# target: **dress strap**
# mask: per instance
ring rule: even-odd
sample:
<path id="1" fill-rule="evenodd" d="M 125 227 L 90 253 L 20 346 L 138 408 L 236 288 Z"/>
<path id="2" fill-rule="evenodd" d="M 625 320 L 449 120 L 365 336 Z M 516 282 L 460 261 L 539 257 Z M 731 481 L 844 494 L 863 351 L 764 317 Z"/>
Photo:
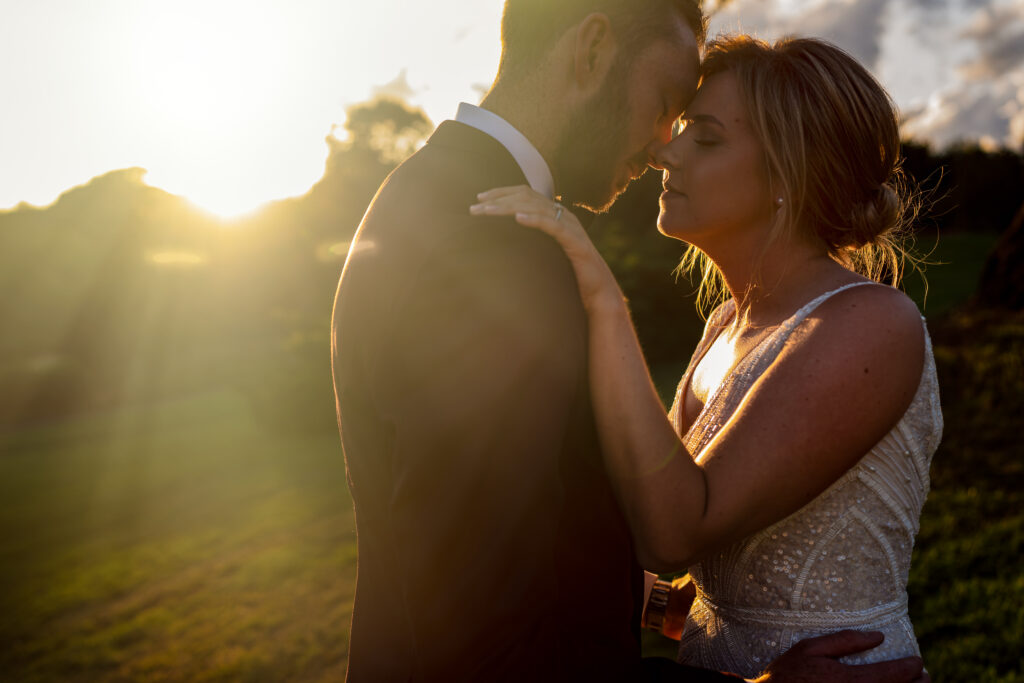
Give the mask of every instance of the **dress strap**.
<path id="1" fill-rule="evenodd" d="M 847 284 L 824 293 L 815 298 L 803 306 L 792 316 L 785 322 L 783 326 L 786 331 L 782 336 L 788 336 L 788 333 L 794 329 L 804 320 L 821 304 L 836 294 L 855 287 L 867 285 L 872 285 L 885 287 L 889 287 L 889 285 L 872 281 L 861 281 Z"/>

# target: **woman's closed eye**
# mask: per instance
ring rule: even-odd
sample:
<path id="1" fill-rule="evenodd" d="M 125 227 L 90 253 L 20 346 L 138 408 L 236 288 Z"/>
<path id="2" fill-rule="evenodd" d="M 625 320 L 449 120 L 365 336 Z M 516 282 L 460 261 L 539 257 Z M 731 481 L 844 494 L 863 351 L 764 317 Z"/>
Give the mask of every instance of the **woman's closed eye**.
<path id="1" fill-rule="evenodd" d="M 713 147 L 721 142 L 720 136 L 715 133 L 708 124 L 690 119 L 681 118 L 679 121 L 680 130 L 679 135 L 691 138 L 693 142 L 699 146 L 706 147 Z"/>

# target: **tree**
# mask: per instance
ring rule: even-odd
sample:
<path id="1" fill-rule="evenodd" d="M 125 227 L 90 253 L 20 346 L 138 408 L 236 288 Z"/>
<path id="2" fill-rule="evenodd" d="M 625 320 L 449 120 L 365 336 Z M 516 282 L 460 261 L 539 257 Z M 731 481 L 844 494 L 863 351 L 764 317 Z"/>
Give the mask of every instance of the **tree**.
<path id="1" fill-rule="evenodd" d="M 989 255 L 982 273 L 979 289 L 974 303 L 982 307 L 1002 308 L 1019 311 L 1024 309 L 1024 204 L 1022 204 L 1010 226 L 1003 234 Z"/>
<path id="2" fill-rule="evenodd" d="M 347 109 L 347 119 L 344 127 L 350 138 L 331 151 L 367 153 L 383 166 L 396 166 L 418 149 L 432 130 L 433 124 L 423 111 L 394 98 L 379 98 L 366 102 L 357 104 Z"/>

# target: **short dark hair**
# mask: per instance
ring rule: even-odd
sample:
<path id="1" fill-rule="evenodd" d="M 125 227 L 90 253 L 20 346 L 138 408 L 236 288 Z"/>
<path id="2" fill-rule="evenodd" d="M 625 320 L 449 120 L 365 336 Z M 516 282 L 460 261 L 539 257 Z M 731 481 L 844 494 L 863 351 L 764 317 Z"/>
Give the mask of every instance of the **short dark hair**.
<path id="1" fill-rule="evenodd" d="M 674 24 L 672 18 L 681 17 L 693 32 L 699 45 L 703 44 L 707 29 L 707 21 L 699 0 L 506 0 L 501 27 L 502 53 L 498 78 L 516 78 L 539 64 L 566 30 L 589 14 L 597 12 L 607 14 L 629 60 L 658 40 L 671 37 Z"/>

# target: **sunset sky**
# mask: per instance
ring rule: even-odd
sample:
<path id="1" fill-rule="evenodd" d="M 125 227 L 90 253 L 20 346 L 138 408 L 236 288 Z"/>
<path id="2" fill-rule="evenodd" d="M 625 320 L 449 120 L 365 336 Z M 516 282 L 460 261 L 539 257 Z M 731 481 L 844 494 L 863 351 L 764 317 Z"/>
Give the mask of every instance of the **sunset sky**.
<path id="1" fill-rule="evenodd" d="M 249 211 L 270 200 L 304 193 L 321 176 L 327 151 L 323 138 L 344 119 L 344 107 L 382 92 L 400 95 L 423 107 L 435 123 L 453 115 L 459 100 L 477 101 L 497 69 L 501 0 L 436 0 L 432 2 L 324 0 L 35 0 L 26 3 L 6 0 L 0 32 L 0 210 L 25 202 L 45 206 L 66 189 L 112 169 L 139 166 L 150 170 L 146 182 L 184 196 L 211 211 L 227 216 Z M 712 32 L 741 29 L 768 38 L 791 33 L 825 36 L 866 62 L 887 87 L 907 118 L 906 130 L 941 147 L 960 138 L 1019 148 L 1024 140 L 1024 0 L 738 0 L 712 24 Z"/>

